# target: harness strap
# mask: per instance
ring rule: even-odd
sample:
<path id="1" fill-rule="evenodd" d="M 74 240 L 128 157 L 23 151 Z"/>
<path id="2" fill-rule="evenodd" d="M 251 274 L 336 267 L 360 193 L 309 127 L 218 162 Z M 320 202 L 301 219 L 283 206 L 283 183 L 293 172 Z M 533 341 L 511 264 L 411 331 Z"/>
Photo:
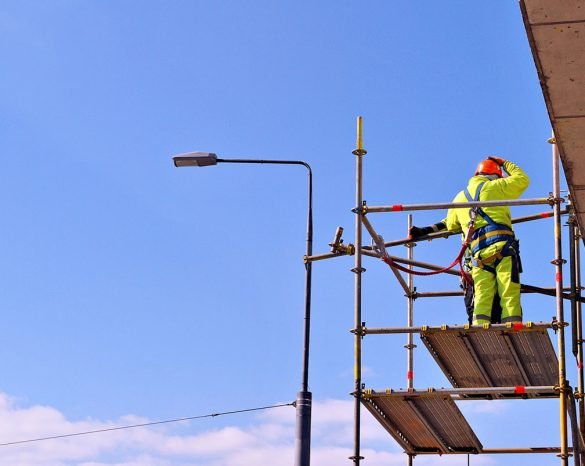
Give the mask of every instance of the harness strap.
<path id="1" fill-rule="evenodd" d="M 510 230 L 504 230 L 498 229 L 500 230 L 492 230 L 485 233 L 479 236 L 473 240 L 470 244 L 472 250 L 476 248 L 479 244 L 481 242 L 499 235 L 506 235 L 514 238 L 514 232 Z M 477 230 L 481 232 L 481 229 Z"/>
<path id="2" fill-rule="evenodd" d="M 482 268 L 486 265 L 487 265 L 497 260 L 501 260 L 504 256 L 500 251 L 496 253 L 483 259 L 477 258 L 472 259 L 474 260 L 476 266 Z"/>

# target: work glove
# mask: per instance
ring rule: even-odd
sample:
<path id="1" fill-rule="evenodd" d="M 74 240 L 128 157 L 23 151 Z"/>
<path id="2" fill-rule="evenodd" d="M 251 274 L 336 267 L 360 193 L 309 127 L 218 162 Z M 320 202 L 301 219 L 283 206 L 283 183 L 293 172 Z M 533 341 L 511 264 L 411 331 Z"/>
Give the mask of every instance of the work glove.
<path id="1" fill-rule="evenodd" d="M 409 239 L 417 239 L 425 235 L 429 234 L 433 232 L 433 228 L 429 226 L 425 227 L 420 227 L 412 226 L 409 230 Z"/>
<path id="2" fill-rule="evenodd" d="M 494 156 L 489 156 L 488 159 L 493 161 L 497 163 L 499 166 L 503 166 L 505 164 L 506 160 L 500 157 Z"/>

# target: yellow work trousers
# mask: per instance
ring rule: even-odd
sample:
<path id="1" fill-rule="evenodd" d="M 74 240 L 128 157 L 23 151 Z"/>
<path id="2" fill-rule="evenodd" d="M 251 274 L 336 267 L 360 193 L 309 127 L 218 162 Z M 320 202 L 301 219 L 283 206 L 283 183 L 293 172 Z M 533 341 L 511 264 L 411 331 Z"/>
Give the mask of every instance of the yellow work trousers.
<path id="1" fill-rule="evenodd" d="M 495 270 L 496 274 L 479 267 L 472 267 L 472 274 L 475 290 L 475 300 L 473 320 L 473 325 L 489 324 L 491 320 L 491 312 L 496 289 L 499 295 L 502 312 L 502 323 L 522 321 L 522 311 L 520 303 L 520 285 L 518 263 L 515 257 L 506 256 L 497 263 L 495 261 L 485 265 Z M 506 242 L 499 242 L 480 251 L 479 258 L 488 258 L 501 250 Z"/>

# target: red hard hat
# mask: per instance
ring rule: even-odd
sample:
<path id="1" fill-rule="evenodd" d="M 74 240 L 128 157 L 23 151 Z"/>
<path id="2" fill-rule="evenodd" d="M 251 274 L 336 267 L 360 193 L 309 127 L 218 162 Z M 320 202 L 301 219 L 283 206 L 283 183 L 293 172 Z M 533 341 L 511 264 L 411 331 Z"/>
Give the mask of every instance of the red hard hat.
<path id="1" fill-rule="evenodd" d="M 502 178 L 502 170 L 500 166 L 494 161 L 490 159 L 486 159 L 479 163 L 476 170 L 475 175 L 481 175 L 479 174 L 487 175 L 491 175 L 495 174 Z"/>

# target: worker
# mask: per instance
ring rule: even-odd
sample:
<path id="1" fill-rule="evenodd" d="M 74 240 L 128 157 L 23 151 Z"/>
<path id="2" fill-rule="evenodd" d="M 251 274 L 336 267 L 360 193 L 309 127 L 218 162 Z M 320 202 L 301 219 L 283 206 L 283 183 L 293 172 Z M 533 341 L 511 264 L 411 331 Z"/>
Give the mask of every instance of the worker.
<path id="1" fill-rule="evenodd" d="M 490 324 L 494 297 L 498 292 L 501 309 L 501 323 L 522 322 L 522 311 L 520 303 L 520 284 L 519 275 L 521 271 L 518 243 L 512 230 L 510 209 L 507 205 L 481 208 L 453 208 L 449 209 L 446 219 L 431 226 L 421 228 L 413 226 L 409 232 L 411 238 L 416 239 L 427 234 L 446 229 L 452 232 L 460 232 L 466 237 L 473 216 L 473 231 L 469 247 L 471 255 L 471 273 L 475 289 L 473 319 L 473 325 Z M 511 200 L 519 198 L 529 185 L 529 178 L 518 165 L 499 157 L 491 156 L 478 164 L 474 177 L 469 180 L 467 188 L 457 194 L 453 200 L 454 203 L 477 201 Z M 502 168 L 509 176 L 503 177 Z"/>

